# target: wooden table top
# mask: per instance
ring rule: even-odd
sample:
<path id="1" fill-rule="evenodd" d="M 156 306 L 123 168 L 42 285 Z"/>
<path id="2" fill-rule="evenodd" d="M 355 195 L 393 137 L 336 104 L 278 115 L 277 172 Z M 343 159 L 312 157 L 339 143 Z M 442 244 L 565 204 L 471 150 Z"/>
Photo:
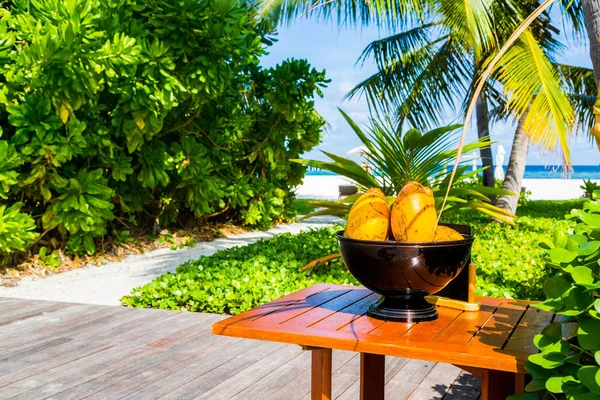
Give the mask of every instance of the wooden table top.
<path id="1" fill-rule="evenodd" d="M 363 287 L 323 284 L 318 284 L 216 323 L 211 327 L 214 334 L 311 346 L 426 360 L 496 370 L 525 373 L 523 365 L 528 356 L 537 350 L 531 347 L 533 337 L 554 319 L 554 315 L 530 306 L 532 302 L 506 299 L 480 298 L 481 310 L 477 312 L 466 312 L 448 308 L 438 307 L 439 317 L 436 321 L 416 323 L 387 322 L 366 316 L 368 306 L 380 296 Z"/>

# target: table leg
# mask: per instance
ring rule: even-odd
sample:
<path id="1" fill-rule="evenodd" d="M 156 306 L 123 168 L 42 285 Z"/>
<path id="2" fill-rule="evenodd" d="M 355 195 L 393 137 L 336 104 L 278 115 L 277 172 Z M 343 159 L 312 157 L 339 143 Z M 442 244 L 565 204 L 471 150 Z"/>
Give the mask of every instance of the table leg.
<path id="1" fill-rule="evenodd" d="M 312 354 L 311 396 L 311 400 L 330 400 L 332 391 L 331 389 L 332 385 L 332 349 L 311 349 Z"/>
<path id="2" fill-rule="evenodd" d="M 367 353 L 360 353 L 360 400 L 383 400 L 385 393 L 385 356 Z"/>
<path id="3" fill-rule="evenodd" d="M 521 387 L 524 381 L 524 376 L 518 377 L 519 374 L 508 372 L 492 370 L 482 370 L 480 375 L 481 379 L 481 400 L 504 400 L 509 396 L 524 391 Z"/>

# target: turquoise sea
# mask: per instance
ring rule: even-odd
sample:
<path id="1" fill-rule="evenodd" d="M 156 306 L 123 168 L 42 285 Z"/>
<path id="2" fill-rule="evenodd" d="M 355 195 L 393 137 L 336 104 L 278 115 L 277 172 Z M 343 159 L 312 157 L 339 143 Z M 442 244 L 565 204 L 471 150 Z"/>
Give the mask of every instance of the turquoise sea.
<path id="1" fill-rule="evenodd" d="M 524 177 L 530 179 L 560 179 L 566 177 L 561 166 L 529 165 L 531 166 L 526 166 L 525 175 Z M 568 176 L 572 179 L 585 179 L 600 180 L 600 166 L 582 165 L 573 165 L 573 172 Z M 326 176 L 337 175 L 333 173 L 309 167 L 309 171 L 307 173 L 308 176 L 321 175 Z M 506 166 L 504 166 L 504 170 L 506 171 Z"/>

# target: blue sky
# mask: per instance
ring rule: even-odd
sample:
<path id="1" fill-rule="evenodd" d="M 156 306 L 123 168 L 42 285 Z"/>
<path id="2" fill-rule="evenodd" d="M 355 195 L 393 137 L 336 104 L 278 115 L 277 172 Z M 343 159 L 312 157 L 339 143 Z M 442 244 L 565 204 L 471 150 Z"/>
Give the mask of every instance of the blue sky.
<path id="1" fill-rule="evenodd" d="M 316 109 L 326 119 L 330 126 L 318 148 L 305 155 L 305 158 L 325 159 L 318 150 L 326 150 L 343 156 L 349 150 L 361 144 L 342 118 L 337 109 L 339 107 L 346 111 L 360 126 L 368 120 L 368 111 L 365 99 L 355 101 L 343 100 L 344 95 L 358 83 L 376 71 L 374 65 L 355 66 L 356 60 L 368 43 L 386 35 L 384 31 L 380 32 L 374 28 L 339 28 L 333 23 L 304 19 L 298 20 L 288 27 L 281 27 L 278 32 L 278 42 L 269 49 L 270 54 L 264 57 L 261 63 L 265 66 L 272 66 L 288 58 L 305 58 L 317 69 L 326 69 L 328 78 L 332 80 L 328 87 L 324 92 L 324 97 L 316 99 Z M 587 135 L 579 133 L 571 141 L 571 150 L 574 165 L 597 165 L 600 161 L 600 154 L 595 145 L 590 142 Z M 578 39 L 572 38 L 567 27 L 565 41 L 566 49 L 558 60 L 576 65 L 591 67 L 586 38 Z M 508 162 L 515 126 L 510 123 L 499 123 L 492 126 L 491 132 L 492 140 L 503 145 L 508 152 L 504 164 Z M 560 164 L 560 159 L 554 154 L 544 152 L 533 146 L 529 150 L 528 165 L 545 165 Z M 447 122 L 461 122 L 458 115 L 448 115 Z M 476 140 L 476 133 L 471 129 L 469 140 Z M 461 99 L 457 99 L 457 107 L 461 104 Z M 494 155 L 498 145 L 494 145 Z"/>

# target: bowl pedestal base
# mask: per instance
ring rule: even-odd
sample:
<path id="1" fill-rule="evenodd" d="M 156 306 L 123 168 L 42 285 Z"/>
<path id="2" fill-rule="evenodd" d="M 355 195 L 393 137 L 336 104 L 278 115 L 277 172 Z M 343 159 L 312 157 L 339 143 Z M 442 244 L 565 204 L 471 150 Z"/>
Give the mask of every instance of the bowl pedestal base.
<path id="1" fill-rule="evenodd" d="M 386 321 L 405 322 L 414 323 L 434 320 L 438 318 L 438 313 L 435 307 L 426 301 L 423 294 L 414 294 L 416 295 L 400 296 L 402 297 L 383 296 L 369 307 L 367 314 L 370 317 Z"/>

